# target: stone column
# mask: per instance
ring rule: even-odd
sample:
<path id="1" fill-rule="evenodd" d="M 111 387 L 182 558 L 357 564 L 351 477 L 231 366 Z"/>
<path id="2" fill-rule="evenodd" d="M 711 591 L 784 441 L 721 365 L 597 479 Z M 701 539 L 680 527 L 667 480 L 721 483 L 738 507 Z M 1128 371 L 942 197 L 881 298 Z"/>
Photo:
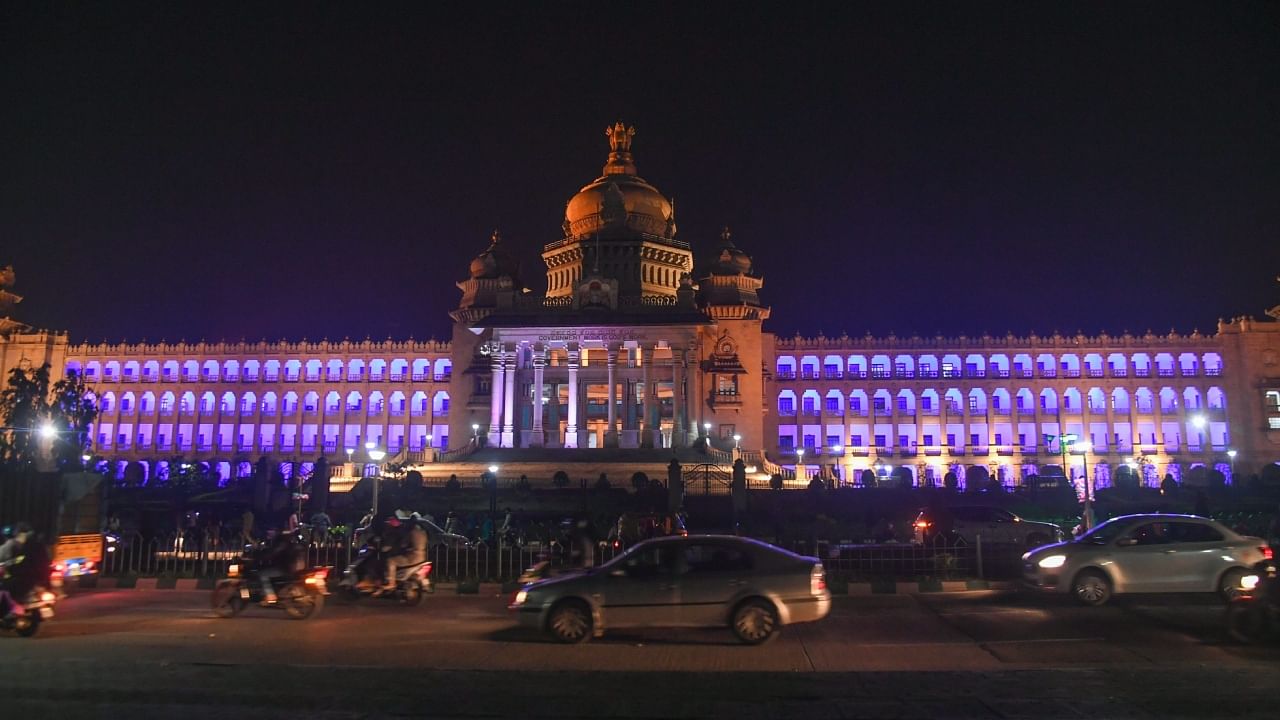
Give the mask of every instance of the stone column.
<path id="1" fill-rule="evenodd" d="M 617 358 L 617 350 L 611 347 L 607 351 L 607 428 L 605 438 L 605 447 L 618 447 L 618 437 L 616 423 L 616 408 L 617 394 L 615 382 L 615 373 Z"/>
<path id="2" fill-rule="evenodd" d="M 509 448 L 514 447 L 515 401 L 515 380 L 518 352 L 518 347 L 515 353 L 504 353 L 504 421 L 501 436 L 501 447 Z"/>
<path id="3" fill-rule="evenodd" d="M 657 413 L 656 394 L 657 374 L 651 369 L 654 359 L 654 348 L 650 346 L 641 346 L 642 378 L 644 386 L 643 417 L 643 434 L 641 443 L 643 447 L 662 448 L 661 429 L 661 423 Z"/>
<path id="4" fill-rule="evenodd" d="M 544 444 L 543 421 L 544 370 L 545 364 L 545 348 L 534 348 L 532 357 L 533 365 L 533 377 L 532 426 L 530 434 L 523 444 L 527 447 L 539 447 Z"/>
<path id="5" fill-rule="evenodd" d="M 564 448 L 578 448 L 578 393 L 579 389 L 578 378 L 579 350 L 571 346 L 568 350 L 568 391 L 567 408 L 568 412 L 567 423 L 564 441 Z"/>
<path id="6" fill-rule="evenodd" d="M 683 447 L 687 446 L 685 433 L 686 421 L 686 406 L 683 364 L 683 351 L 673 346 L 672 351 L 673 405 L 672 447 Z"/>
<path id="7" fill-rule="evenodd" d="M 561 446 L 560 423 L 559 388 L 561 384 L 552 382 L 548 386 L 549 400 L 546 424 L 552 435 L 551 441 L 547 444 L 554 446 Z"/>
<path id="8" fill-rule="evenodd" d="M 494 349 L 491 354 L 491 380 L 490 384 L 491 404 L 491 417 L 487 436 L 489 446 L 496 447 L 500 445 L 503 419 L 504 356 L 502 349 Z"/>

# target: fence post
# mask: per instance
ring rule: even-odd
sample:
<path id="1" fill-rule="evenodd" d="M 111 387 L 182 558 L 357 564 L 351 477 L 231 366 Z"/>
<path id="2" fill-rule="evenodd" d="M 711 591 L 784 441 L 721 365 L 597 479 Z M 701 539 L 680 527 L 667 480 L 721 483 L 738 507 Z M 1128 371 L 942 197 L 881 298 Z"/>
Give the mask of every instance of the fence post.
<path id="1" fill-rule="evenodd" d="M 982 538 L 980 532 L 976 536 L 976 559 L 978 579 L 981 580 L 985 579 L 983 570 L 982 547 Z"/>

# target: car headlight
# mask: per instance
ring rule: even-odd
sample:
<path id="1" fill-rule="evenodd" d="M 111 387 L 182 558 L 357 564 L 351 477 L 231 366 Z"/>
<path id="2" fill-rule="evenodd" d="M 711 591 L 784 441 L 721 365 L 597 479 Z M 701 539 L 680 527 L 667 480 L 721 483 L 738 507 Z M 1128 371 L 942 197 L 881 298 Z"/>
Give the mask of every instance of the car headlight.
<path id="1" fill-rule="evenodd" d="M 1240 587 L 1245 590 L 1251 591 L 1257 588 L 1261 578 L 1255 574 L 1250 574 L 1242 577 L 1240 581 Z"/>
<path id="2" fill-rule="evenodd" d="M 1066 555 L 1056 554 L 1047 556 L 1038 561 L 1038 567 L 1045 569 L 1054 569 L 1062 567 L 1065 563 L 1067 559 Z"/>
<path id="3" fill-rule="evenodd" d="M 513 605 L 520 605 L 524 604 L 527 600 L 528 594 L 526 590 L 519 590 L 515 595 L 513 601 Z"/>
<path id="4" fill-rule="evenodd" d="M 239 575 L 240 571 L 240 566 L 237 564 L 229 564 L 227 571 L 229 577 L 235 577 Z"/>

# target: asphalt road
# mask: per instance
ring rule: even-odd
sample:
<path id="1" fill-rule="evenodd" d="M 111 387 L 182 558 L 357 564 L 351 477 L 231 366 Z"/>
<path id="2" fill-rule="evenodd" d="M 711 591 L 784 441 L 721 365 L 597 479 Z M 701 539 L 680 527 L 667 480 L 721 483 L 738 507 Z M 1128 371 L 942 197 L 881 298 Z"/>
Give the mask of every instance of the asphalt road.
<path id="1" fill-rule="evenodd" d="M 0 697 L 5 708 L 52 717 L 293 717 L 734 717 L 1273 717 L 1280 685 L 1280 648 L 1235 646 L 1221 632 L 1222 606 L 1211 599 L 1136 598 L 1096 610 L 1062 601 L 994 592 L 837 598 L 831 617 L 820 623 L 787 627 L 776 641 L 761 647 L 739 646 L 725 630 L 618 632 L 579 646 L 561 646 L 515 627 L 502 597 L 434 595 L 414 610 L 375 600 L 349 607 L 333 601 L 312 621 L 290 621 L 277 611 L 252 608 L 239 618 L 224 621 L 209 613 L 207 592 L 117 590 L 81 593 L 60 604 L 58 617 L 31 639 L 0 637 Z"/>

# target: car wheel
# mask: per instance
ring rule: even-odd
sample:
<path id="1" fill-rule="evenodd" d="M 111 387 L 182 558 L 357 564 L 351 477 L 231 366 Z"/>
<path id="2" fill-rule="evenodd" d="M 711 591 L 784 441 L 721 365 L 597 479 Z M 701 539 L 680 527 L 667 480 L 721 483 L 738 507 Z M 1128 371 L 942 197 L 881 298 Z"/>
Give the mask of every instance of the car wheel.
<path id="1" fill-rule="evenodd" d="M 1238 596 L 1242 593 L 1241 584 L 1243 577 L 1248 574 L 1243 568 L 1232 568 L 1223 573 L 1218 585 L 1218 593 L 1224 600 L 1229 601 Z"/>
<path id="2" fill-rule="evenodd" d="M 590 637 L 592 628 L 592 617 L 589 607 L 583 602 L 579 600 L 565 600 L 553 607 L 547 621 L 547 630 L 557 641 L 568 644 L 581 643 Z"/>
<path id="3" fill-rule="evenodd" d="M 1080 603 L 1090 606 L 1100 606 L 1108 602 L 1112 594 L 1111 581 L 1102 573 L 1095 570 L 1085 570 L 1078 574 L 1073 581 L 1071 589 L 1073 597 Z"/>
<path id="4" fill-rule="evenodd" d="M 1025 537 L 1025 543 L 1028 548 L 1034 548 L 1049 544 L 1049 537 L 1041 533 L 1032 533 Z"/>
<path id="5" fill-rule="evenodd" d="M 771 603 L 762 599 L 752 599 L 744 602 L 735 609 L 731 623 L 731 628 L 739 640 L 747 644 L 756 645 L 764 643 L 774 637 L 779 623 L 776 610 Z"/>

